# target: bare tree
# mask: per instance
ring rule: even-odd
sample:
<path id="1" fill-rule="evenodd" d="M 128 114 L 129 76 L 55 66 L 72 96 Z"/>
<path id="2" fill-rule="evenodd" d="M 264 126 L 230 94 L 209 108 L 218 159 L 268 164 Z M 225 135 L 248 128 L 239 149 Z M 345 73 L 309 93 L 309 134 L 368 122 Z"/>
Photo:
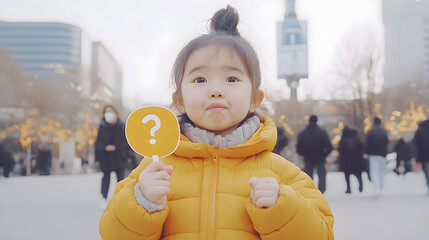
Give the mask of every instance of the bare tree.
<path id="1" fill-rule="evenodd" d="M 373 113 L 375 92 L 380 91 L 383 81 L 383 48 L 381 42 L 381 31 L 378 31 L 373 28 L 356 28 L 349 31 L 343 38 L 336 49 L 333 61 L 332 77 L 334 78 L 337 85 L 332 88 L 332 95 L 337 98 L 348 99 L 351 113 L 345 113 L 346 116 L 352 116 L 347 120 L 359 128 L 363 128 L 363 119 Z"/>
<path id="2" fill-rule="evenodd" d="M 84 112 L 89 110 L 89 97 L 82 94 L 81 78 L 80 69 L 76 68 L 67 71 L 53 79 L 47 79 L 40 76 L 29 76 L 24 73 L 18 63 L 12 58 L 12 54 L 8 50 L 0 49 L 0 107 L 6 107 L 21 108 L 28 112 L 32 109 L 37 109 L 40 114 L 41 121 L 51 118 L 59 119 L 64 127 L 73 129 L 85 121 L 85 117 Z"/>
<path id="3" fill-rule="evenodd" d="M 13 60 L 10 52 L 4 49 L 0 49 L 0 85 L 2 86 L 0 89 L 0 107 L 16 107 L 20 105 L 24 97 L 22 90 L 26 86 L 28 79 L 27 77 L 23 75 L 20 66 Z"/>

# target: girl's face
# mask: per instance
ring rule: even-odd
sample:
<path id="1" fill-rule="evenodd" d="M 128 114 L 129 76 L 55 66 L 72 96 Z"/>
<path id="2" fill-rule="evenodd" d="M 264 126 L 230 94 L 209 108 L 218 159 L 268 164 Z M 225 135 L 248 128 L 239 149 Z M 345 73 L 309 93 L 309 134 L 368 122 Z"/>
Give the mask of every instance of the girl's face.
<path id="1" fill-rule="evenodd" d="M 197 50 L 191 54 L 186 63 L 180 91 L 183 97 L 175 104 L 182 113 L 186 113 L 190 119 L 200 128 L 205 129 L 218 135 L 224 136 L 230 133 L 237 128 L 239 124 L 246 116 L 249 112 L 253 112 L 264 96 L 260 90 L 257 97 L 252 97 L 252 83 L 241 60 L 237 54 L 229 48 L 211 44 Z"/>

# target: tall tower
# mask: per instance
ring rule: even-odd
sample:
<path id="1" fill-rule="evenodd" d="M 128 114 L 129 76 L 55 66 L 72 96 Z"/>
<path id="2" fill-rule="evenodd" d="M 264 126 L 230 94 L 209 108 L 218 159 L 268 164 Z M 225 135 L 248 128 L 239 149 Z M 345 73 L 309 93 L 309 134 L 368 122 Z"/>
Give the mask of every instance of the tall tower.
<path id="1" fill-rule="evenodd" d="M 284 17 L 285 19 L 288 18 L 294 18 L 296 19 L 295 2 L 294 0 L 286 0 L 285 3 L 285 13 Z"/>
<path id="2" fill-rule="evenodd" d="M 385 39 L 385 54 L 384 77 L 384 88 L 390 88 L 399 86 L 407 82 L 412 82 L 418 86 L 424 86 L 429 90 L 429 0 L 382 0 L 382 11 Z M 419 90 L 423 89 L 420 87 Z"/>
<path id="3" fill-rule="evenodd" d="M 277 56 L 278 78 L 287 80 L 286 81 L 291 90 L 291 99 L 297 99 L 297 89 L 300 79 L 308 77 L 308 63 L 307 40 L 307 21 L 298 21 L 295 9 L 295 0 L 285 0 L 285 13 L 283 22 L 277 22 Z"/>

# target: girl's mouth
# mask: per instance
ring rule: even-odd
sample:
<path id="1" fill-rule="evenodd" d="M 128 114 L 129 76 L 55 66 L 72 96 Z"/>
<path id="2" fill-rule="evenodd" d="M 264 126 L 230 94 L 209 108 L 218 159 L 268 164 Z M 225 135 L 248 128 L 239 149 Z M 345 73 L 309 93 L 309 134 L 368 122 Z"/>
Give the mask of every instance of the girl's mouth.
<path id="1" fill-rule="evenodd" d="M 220 103 L 216 103 L 209 105 L 208 110 L 217 112 L 220 111 L 227 109 L 226 106 Z"/>

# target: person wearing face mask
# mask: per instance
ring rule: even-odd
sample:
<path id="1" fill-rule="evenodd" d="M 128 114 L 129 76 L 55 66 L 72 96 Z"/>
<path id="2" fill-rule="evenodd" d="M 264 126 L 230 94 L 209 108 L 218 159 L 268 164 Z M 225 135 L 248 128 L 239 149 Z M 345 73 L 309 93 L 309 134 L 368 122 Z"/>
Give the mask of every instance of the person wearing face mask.
<path id="1" fill-rule="evenodd" d="M 117 182 L 118 182 L 124 179 L 127 156 L 128 156 L 129 147 L 125 135 L 125 123 L 119 119 L 117 110 L 112 105 L 106 105 L 103 110 L 103 118 L 102 118 L 99 126 L 97 138 L 95 142 L 95 163 L 103 173 L 101 185 L 101 193 L 103 198 L 100 205 L 103 210 L 107 204 L 107 199 L 110 182 L 110 176 L 112 171 L 116 172 Z"/>

